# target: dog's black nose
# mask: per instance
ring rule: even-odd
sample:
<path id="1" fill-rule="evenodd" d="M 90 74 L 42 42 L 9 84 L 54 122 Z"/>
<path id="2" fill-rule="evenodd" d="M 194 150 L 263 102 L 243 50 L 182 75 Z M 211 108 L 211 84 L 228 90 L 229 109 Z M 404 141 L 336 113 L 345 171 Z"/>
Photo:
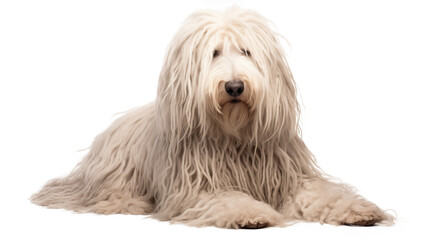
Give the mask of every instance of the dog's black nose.
<path id="1" fill-rule="evenodd" d="M 238 80 L 232 80 L 225 83 L 225 89 L 228 94 L 233 97 L 236 97 L 242 94 L 244 90 L 244 84 L 242 81 Z"/>

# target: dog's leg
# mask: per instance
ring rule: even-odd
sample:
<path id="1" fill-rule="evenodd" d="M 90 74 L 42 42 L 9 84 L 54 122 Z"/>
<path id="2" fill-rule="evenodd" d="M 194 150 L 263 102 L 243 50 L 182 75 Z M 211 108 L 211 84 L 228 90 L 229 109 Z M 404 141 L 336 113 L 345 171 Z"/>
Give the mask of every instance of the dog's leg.
<path id="1" fill-rule="evenodd" d="M 171 222 L 179 222 L 195 226 L 214 226 L 226 228 L 261 228 L 280 224 L 283 216 L 267 204 L 256 200 L 244 193 L 235 191 L 228 191 L 211 195 L 206 193 L 201 194 L 196 204 L 182 213 L 178 216 L 173 218 Z"/>
<path id="2" fill-rule="evenodd" d="M 152 201 L 144 197 L 122 198 L 118 198 L 112 197 L 107 200 L 101 201 L 91 206 L 86 210 L 100 214 L 125 214 L 142 215 L 149 214 L 153 213 L 154 206 Z"/>
<path id="3" fill-rule="evenodd" d="M 105 187 L 97 191 L 89 191 L 91 187 L 98 186 L 93 184 L 90 185 L 85 183 L 82 178 L 71 175 L 64 179 L 55 179 L 49 182 L 45 186 L 41 191 L 34 195 L 33 195 L 31 200 L 35 203 L 52 208 L 63 208 L 73 210 L 77 212 L 93 212 L 101 214 L 133 214 L 140 215 L 153 213 L 154 206 L 154 201 L 152 197 L 145 195 L 138 196 L 138 193 L 132 193 L 132 189 L 122 188 L 123 189 Z M 97 194 L 90 195 L 94 192 Z"/>
<path id="4" fill-rule="evenodd" d="M 153 195 L 149 189 L 151 178 L 147 176 L 150 168 L 146 161 L 149 155 L 144 146 L 151 144 L 155 136 L 154 113 L 155 109 L 153 104 L 132 111 L 118 119 L 105 131 L 96 137 L 88 153 L 75 169 L 67 177 L 51 180 L 37 193 L 33 195 L 31 199 L 34 203 L 52 208 L 63 208 L 81 212 L 93 212 L 105 214 L 121 213 L 126 214 L 147 214 L 153 212 Z"/>
<path id="5" fill-rule="evenodd" d="M 337 225 L 341 224 L 346 225 L 371 226 L 382 221 L 387 222 L 393 221 L 393 217 L 382 210 L 377 206 L 358 195 L 348 186 L 324 180 L 309 180 L 304 182 L 292 201 L 284 207 L 282 211 L 285 215 L 287 219 L 293 220 L 318 221 L 322 223 L 327 223 Z"/>

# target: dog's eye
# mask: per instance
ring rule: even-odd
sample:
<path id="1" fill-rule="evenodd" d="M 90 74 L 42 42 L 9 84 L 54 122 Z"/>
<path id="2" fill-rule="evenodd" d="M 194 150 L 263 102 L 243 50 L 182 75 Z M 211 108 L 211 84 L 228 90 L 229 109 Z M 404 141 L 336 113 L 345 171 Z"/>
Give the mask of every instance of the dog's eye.
<path id="1" fill-rule="evenodd" d="M 245 49 L 241 49 L 242 54 L 246 55 L 247 57 L 251 57 L 251 52 L 250 51 Z"/>
<path id="2" fill-rule="evenodd" d="M 220 55 L 220 52 L 218 50 L 214 50 L 213 53 L 213 58 L 214 58 Z"/>

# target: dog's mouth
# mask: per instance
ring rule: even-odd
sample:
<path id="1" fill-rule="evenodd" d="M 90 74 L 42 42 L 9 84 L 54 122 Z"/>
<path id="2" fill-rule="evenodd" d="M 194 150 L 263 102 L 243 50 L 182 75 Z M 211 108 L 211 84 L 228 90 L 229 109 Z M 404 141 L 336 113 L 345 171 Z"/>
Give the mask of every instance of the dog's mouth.
<path id="1" fill-rule="evenodd" d="M 241 107 L 239 106 L 244 105 L 248 107 L 248 108 L 252 108 L 251 107 L 248 102 L 245 101 L 238 98 L 232 98 L 234 99 L 230 99 L 221 105 L 222 107 L 222 108 L 227 105 L 228 105 L 235 108 L 236 107 Z"/>

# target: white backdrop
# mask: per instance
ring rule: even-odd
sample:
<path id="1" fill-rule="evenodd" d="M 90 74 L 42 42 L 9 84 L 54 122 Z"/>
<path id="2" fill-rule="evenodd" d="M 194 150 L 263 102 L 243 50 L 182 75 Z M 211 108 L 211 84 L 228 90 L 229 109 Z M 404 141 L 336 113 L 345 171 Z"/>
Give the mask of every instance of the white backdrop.
<path id="1" fill-rule="evenodd" d="M 425 230 L 428 200 L 427 196 L 428 102 L 428 8 L 420 1 L 161 1 L 149 3 L 141 1 L 15 1 L 0 1 L 0 159 L 1 195 L 0 199 L 1 239 L 121 239 L 176 238 L 215 239 L 219 238 L 350 239 L 402 239 L 406 236 L 422 239 L 427 237 Z M 86 152 L 78 150 L 87 148 L 94 137 L 109 125 L 115 118 L 114 114 L 145 104 L 155 99 L 158 75 L 160 71 L 166 46 L 184 18 L 193 11 L 206 8 L 223 9 L 234 4 L 257 10 L 271 20 L 290 44 L 284 43 L 301 96 L 303 137 L 325 171 L 357 187 L 363 195 L 384 208 L 394 209 L 399 214 L 396 226 L 367 228 L 323 226 L 316 223 L 302 223 L 286 228 L 271 228 L 255 231 L 196 228 L 162 222 L 141 216 L 78 214 L 63 210 L 50 210 L 31 204 L 27 199 L 49 179 L 67 174 Z"/>

